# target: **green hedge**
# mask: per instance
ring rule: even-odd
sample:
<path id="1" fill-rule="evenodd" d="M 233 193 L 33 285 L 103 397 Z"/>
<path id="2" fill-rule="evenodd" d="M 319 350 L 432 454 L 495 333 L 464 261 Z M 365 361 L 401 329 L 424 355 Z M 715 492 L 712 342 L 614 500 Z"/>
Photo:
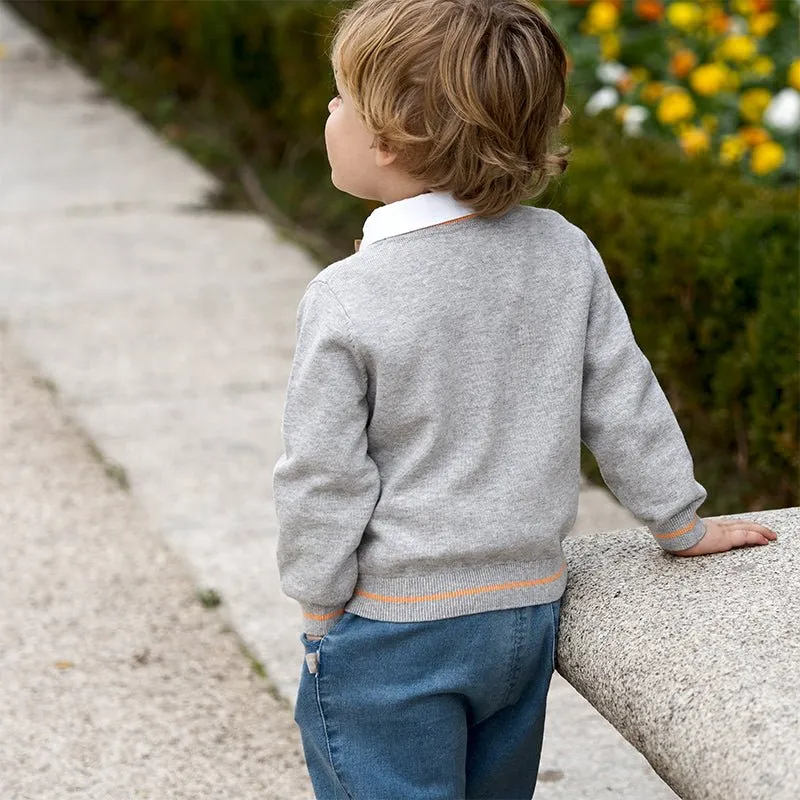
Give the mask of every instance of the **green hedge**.
<path id="1" fill-rule="evenodd" d="M 599 249 L 630 316 L 634 332 L 672 404 L 695 459 L 697 477 L 710 491 L 702 512 L 708 515 L 799 505 L 800 460 L 798 441 L 800 296 L 797 189 L 756 188 L 708 160 L 685 161 L 674 144 L 623 138 L 608 118 L 590 119 L 580 113 L 583 97 L 570 97 L 575 116 L 564 135 L 574 151 L 566 176 L 553 183 L 537 204 L 554 208 L 585 230 Z M 332 81 L 326 54 L 333 15 L 344 3 L 234 0 L 73 0 L 29 0 L 15 4 L 157 127 L 228 181 L 229 201 L 242 203 L 241 165 L 251 167 L 272 201 L 297 222 L 324 234 L 331 246 L 321 256 L 330 260 L 349 252 L 372 205 L 341 194 L 331 186 L 322 133 Z M 591 479 L 602 482 L 593 457 L 584 449 L 584 468 Z"/>
<path id="2" fill-rule="evenodd" d="M 798 505 L 798 439 L 800 299 L 799 238 L 796 190 L 755 188 L 707 160 L 686 162 L 674 149 L 643 140 L 620 140 L 618 131 L 602 121 L 582 120 L 567 178 L 549 194 L 549 204 L 585 230 L 598 247 L 631 318 L 631 324 L 680 421 L 696 463 L 698 479 L 709 488 L 709 508 L 713 497 L 738 498 L 740 511 Z M 734 506 L 712 503 L 716 513 L 734 512 Z"/>

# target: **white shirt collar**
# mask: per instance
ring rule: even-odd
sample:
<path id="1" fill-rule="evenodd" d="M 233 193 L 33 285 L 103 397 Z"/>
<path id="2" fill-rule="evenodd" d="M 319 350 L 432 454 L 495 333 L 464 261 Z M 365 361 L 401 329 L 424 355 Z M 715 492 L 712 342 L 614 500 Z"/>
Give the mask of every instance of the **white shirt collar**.
<path id="1" fill-rule="evenodd" d="M 366 220 L 363 227 L 363 238 L 360 243 L 361 249 L 380 240 L 451 221 L 475 213 L 473 209 L 457 201 L 449 192 L 430 192 L 390 203 L 373 211 Z"/>

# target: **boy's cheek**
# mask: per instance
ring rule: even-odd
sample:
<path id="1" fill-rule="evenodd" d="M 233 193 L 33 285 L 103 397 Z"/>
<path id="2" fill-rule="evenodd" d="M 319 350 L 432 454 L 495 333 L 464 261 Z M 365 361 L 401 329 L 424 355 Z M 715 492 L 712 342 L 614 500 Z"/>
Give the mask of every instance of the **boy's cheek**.
<path id="1" fill-rule="evenodd" d="M 333 167 L 335 144 L 335 137 L 329 120 L 325 127 L 325 143 L 329 164 Z"/>
<path id="2" fill-rule="evenodd" d="M 329 126 L 330 116 L 325 126 L 324 131 L 324 139 L 326 148 L 326 152 L 330 158 L 330 141 Z"/>

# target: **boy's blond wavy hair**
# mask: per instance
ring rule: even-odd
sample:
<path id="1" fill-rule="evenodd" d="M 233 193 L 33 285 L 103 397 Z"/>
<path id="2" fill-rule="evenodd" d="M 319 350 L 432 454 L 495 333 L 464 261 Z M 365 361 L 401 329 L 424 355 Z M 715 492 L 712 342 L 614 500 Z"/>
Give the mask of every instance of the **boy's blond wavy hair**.
<path id="1" fill-rule="evenodd" d="M 552 149 L 559 126 L 571 117 L 565 105 L 567 61 L 565 50 L 544 12 L 528 0 L 363 0 L 339 15 L 331 53 L 333 70 L 377 144 L 398 154 L 397 163 L 431 191 L 447 191 L 485 217 L 501 216 L 521 201 L 540 195 L 552 177 L 565 171 L 570 148 Z"/>

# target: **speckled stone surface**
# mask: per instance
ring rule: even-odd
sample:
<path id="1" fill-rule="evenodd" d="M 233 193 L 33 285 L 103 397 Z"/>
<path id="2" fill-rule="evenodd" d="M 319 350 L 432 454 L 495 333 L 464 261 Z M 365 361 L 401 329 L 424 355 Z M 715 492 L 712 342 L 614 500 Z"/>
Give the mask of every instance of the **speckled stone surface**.
<path id="1" fill-rule="evenodd" d="M 563 608 L 558 657 L 560 671 L 649 761 L 656 771 L 685 800 L 797 800 L 800 796 L 800 508 L 723 516 L 715 519 L 751 519 L 778 532 L 777 543 L 686 560 L 662 554 L 644 528 L 566 541 L 570 576 Z"/>

